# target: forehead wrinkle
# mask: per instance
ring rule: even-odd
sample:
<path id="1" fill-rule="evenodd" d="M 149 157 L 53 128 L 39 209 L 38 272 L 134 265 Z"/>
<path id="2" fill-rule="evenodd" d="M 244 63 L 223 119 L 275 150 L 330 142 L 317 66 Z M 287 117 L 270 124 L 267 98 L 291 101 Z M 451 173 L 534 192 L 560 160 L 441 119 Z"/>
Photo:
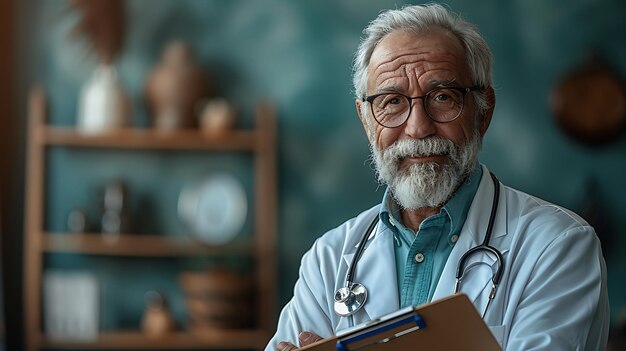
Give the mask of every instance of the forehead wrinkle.
<path id="1" fill-rule="evenodd" d="M 412 63 L 416 64 L 422 61 L 425 61 L 424 54 L 422 53 L 415 54 L 413 53 L 408 53 L 397 56 L 387 55 L 389 59 L 377 64 L 373 72 L 375 74 L 381 74 L 388 71 L 394 71 L 399 69 L 403 65 L 408 63 Z M 410 57 L 415 57 L 415 59 L 410 59 Z M 382 73 L 377 73 L 380 71 Z"/>
<path id="2" fill-rule="evenodd" d="M 374 81 L 375 85 L 374 87 L 378 90 L 389 90 L 396 91 L 405 90 L 407 85 L 407 76 L 397 71 L 383 73 L 376 77 Z"/>
<path id="3" fill-rule="evenodd" d="M 446 62 L 452 65 L 456 64 L 458 62 L 464 62 L 464 58 L 459 56 L 453 52 L 435 52 L 427 50 L 417 53 L 408 53 L 396 55 L 392 54 L 387 54 L 385 59 L 379 63 L 371 60 L 370 65 L 374 64 L 378 65 L 374 69 L 373 74 L 381 70 L 384 71 L 397 69 L 401 66 L 407 64 L 416 64 L 423 63 L 427 65 L 430 63 Z"/>
<path id="4" fill-rule="evenodd" d="M 456 81 L 458 78 L 458 72 L 456 72 L 454 64 L 447 61 L 432 61 L 425 64 L 417 64 L 412 63 L 401 65 L 394 70 L 387 70 L 383 71 L 379 70 L 379 74 L 373 77 L 374 88 L 378 90 L 384 89 L 398 91 L 405 90 L 409 90 L 413 87 L 421 87 L 427 89 L 431 89 L 442 84 L 444 82 Z"/>
<path id="5" fill-rule="evenodd" d="M 414 87 L 419 87 L 419 82 L 433 88 L 432 80 L 447 80 L 456 79 L 463 72 L 459 72 L 460 67 L 465 61 L 463 52 L 458 52 L 454 49 L 445 48 L 438 45 L 428 44 L 424 46 L 410 46 L 399 51 L 384 45 L 380 46 L 373 54 L 372 59 L 369 64 L 368 87 L 375 89 L 386 88 L 385 85 L 397 87 L 401 86 L 406 90 L 410 90 Z M 443 76 L 438 72 L 443 71 Z"/>

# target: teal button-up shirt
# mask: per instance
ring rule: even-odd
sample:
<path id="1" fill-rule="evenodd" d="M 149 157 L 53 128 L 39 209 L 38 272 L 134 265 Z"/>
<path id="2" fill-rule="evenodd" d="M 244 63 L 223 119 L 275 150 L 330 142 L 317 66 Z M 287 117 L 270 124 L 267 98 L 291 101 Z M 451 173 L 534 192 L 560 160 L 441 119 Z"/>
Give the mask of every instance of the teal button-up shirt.
<path id="1" fill-rule="evenodd" d="M 449 255 L 459 236 L 482 176 L 482 168 L 477 164 L 468 178 L 459 188 L 452 197 L 442 208 L 439 213 L 426 218 L 420 225 L 416 233 L 402 224 L 399 206 L 395 202 L 388 189 L 385 193 L 380 213 L 381 221 L 393 232 L 395 243 L 395 257 L 400 307 L 420 305 L 431 300 L 437 284 Z"/>

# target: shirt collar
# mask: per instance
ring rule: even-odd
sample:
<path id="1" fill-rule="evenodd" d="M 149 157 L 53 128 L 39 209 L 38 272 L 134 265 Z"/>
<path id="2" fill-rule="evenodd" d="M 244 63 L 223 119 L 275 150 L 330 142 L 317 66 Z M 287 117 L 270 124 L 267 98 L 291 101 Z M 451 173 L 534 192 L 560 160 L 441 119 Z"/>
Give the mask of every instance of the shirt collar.
<path id="1" fill-rule="evenodd" d="M 442 208 L 439 214 L 446 214 L 450 222 L 450 232 L 448 235 L 448 241 L 453 243 L 457 240 L 450 240 L 453 235 L 458 235 L 466 219 L 467 215 L 475 194 L 478 188 L 482 174 L 482 169 L 477 161 L 471 173 L 447 203 Z M 381 220 L 388 228 L 392 229 L 401 223 L 400 208 L 393 198 L 388 187 L 384 194 L 382 204 L 379 215 Z"/>

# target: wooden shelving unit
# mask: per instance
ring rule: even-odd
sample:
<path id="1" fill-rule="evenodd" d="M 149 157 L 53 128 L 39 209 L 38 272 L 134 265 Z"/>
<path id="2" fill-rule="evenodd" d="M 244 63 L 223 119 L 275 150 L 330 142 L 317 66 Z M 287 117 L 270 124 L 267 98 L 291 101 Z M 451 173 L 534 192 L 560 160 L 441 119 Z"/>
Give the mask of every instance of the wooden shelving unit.
<path id="1" fill-rule="evenodd" d="M 51 126 L 46 123 L 47 102 L 42 88 L 34 88 L 29 97 L 29 112 L 24 257 L 24 294 L 25 344 L 28 351 L 47 349 L 109 349 L 142 350 L 263 349 L 275 326 L 275 305 L 277 293 L 276 228 L 276 166 L 275 147 L 276 133 L 274 108 L 267 104 L 258 105 L 256 112 L 256 126 L 254 130 L 238 130 L 208 135 L 192 130 L 161 132 L 149 129 L 124 129 L 97 135 L 83 135 L 72 128 Z M 48 147 L 89 148 L 113 149 L 122 152 L 128 149 L 161 150 L 181 150 L 215 152 L 250 152 L 253 156 L 254 185 L 253 198 L 254 214 L 252 239 L 248 242 L 212 247 L 199 244 L 191 239 L 170 236 L 163 234 L 142 234 L 122 233 L 112 242 L 95 233 L 50 233 L 44 228 L 46 159 Z M 237 254 L 255 257 L 254 272 L 257 292 L 256 317 L 257 323 L 253 329 L 239 330 L 210 330 L 178 331 L 156 338 L 146 336 L 139 331 L 102 331 L 95 341 L 83 342 L 49 340 L 42 331 L 42 279 L 44 256 L 50 253 L 65 253 L 119 257 L 182 257 L 198 255 L 216 256 Z"/>

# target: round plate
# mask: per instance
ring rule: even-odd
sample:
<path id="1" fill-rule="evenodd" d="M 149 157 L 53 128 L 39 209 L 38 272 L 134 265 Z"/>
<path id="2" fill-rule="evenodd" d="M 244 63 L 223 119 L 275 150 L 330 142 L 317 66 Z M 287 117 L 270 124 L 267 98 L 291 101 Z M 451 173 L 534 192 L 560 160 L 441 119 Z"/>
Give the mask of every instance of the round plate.
<path id="1" fill-rule="evenodd" d="M 188 225 L 194 237 L 202 242 L 212 245 L 224 244 L 232 240 L 241 230 L 245 222 L 247 213 L 247 200 L 245 192 L 240 182 L 232 176 L 227 174 L 218 174 L 209 177 L 193 185 L 183 188 L 179 197 L 178 208 L 179 218 Z"/>

